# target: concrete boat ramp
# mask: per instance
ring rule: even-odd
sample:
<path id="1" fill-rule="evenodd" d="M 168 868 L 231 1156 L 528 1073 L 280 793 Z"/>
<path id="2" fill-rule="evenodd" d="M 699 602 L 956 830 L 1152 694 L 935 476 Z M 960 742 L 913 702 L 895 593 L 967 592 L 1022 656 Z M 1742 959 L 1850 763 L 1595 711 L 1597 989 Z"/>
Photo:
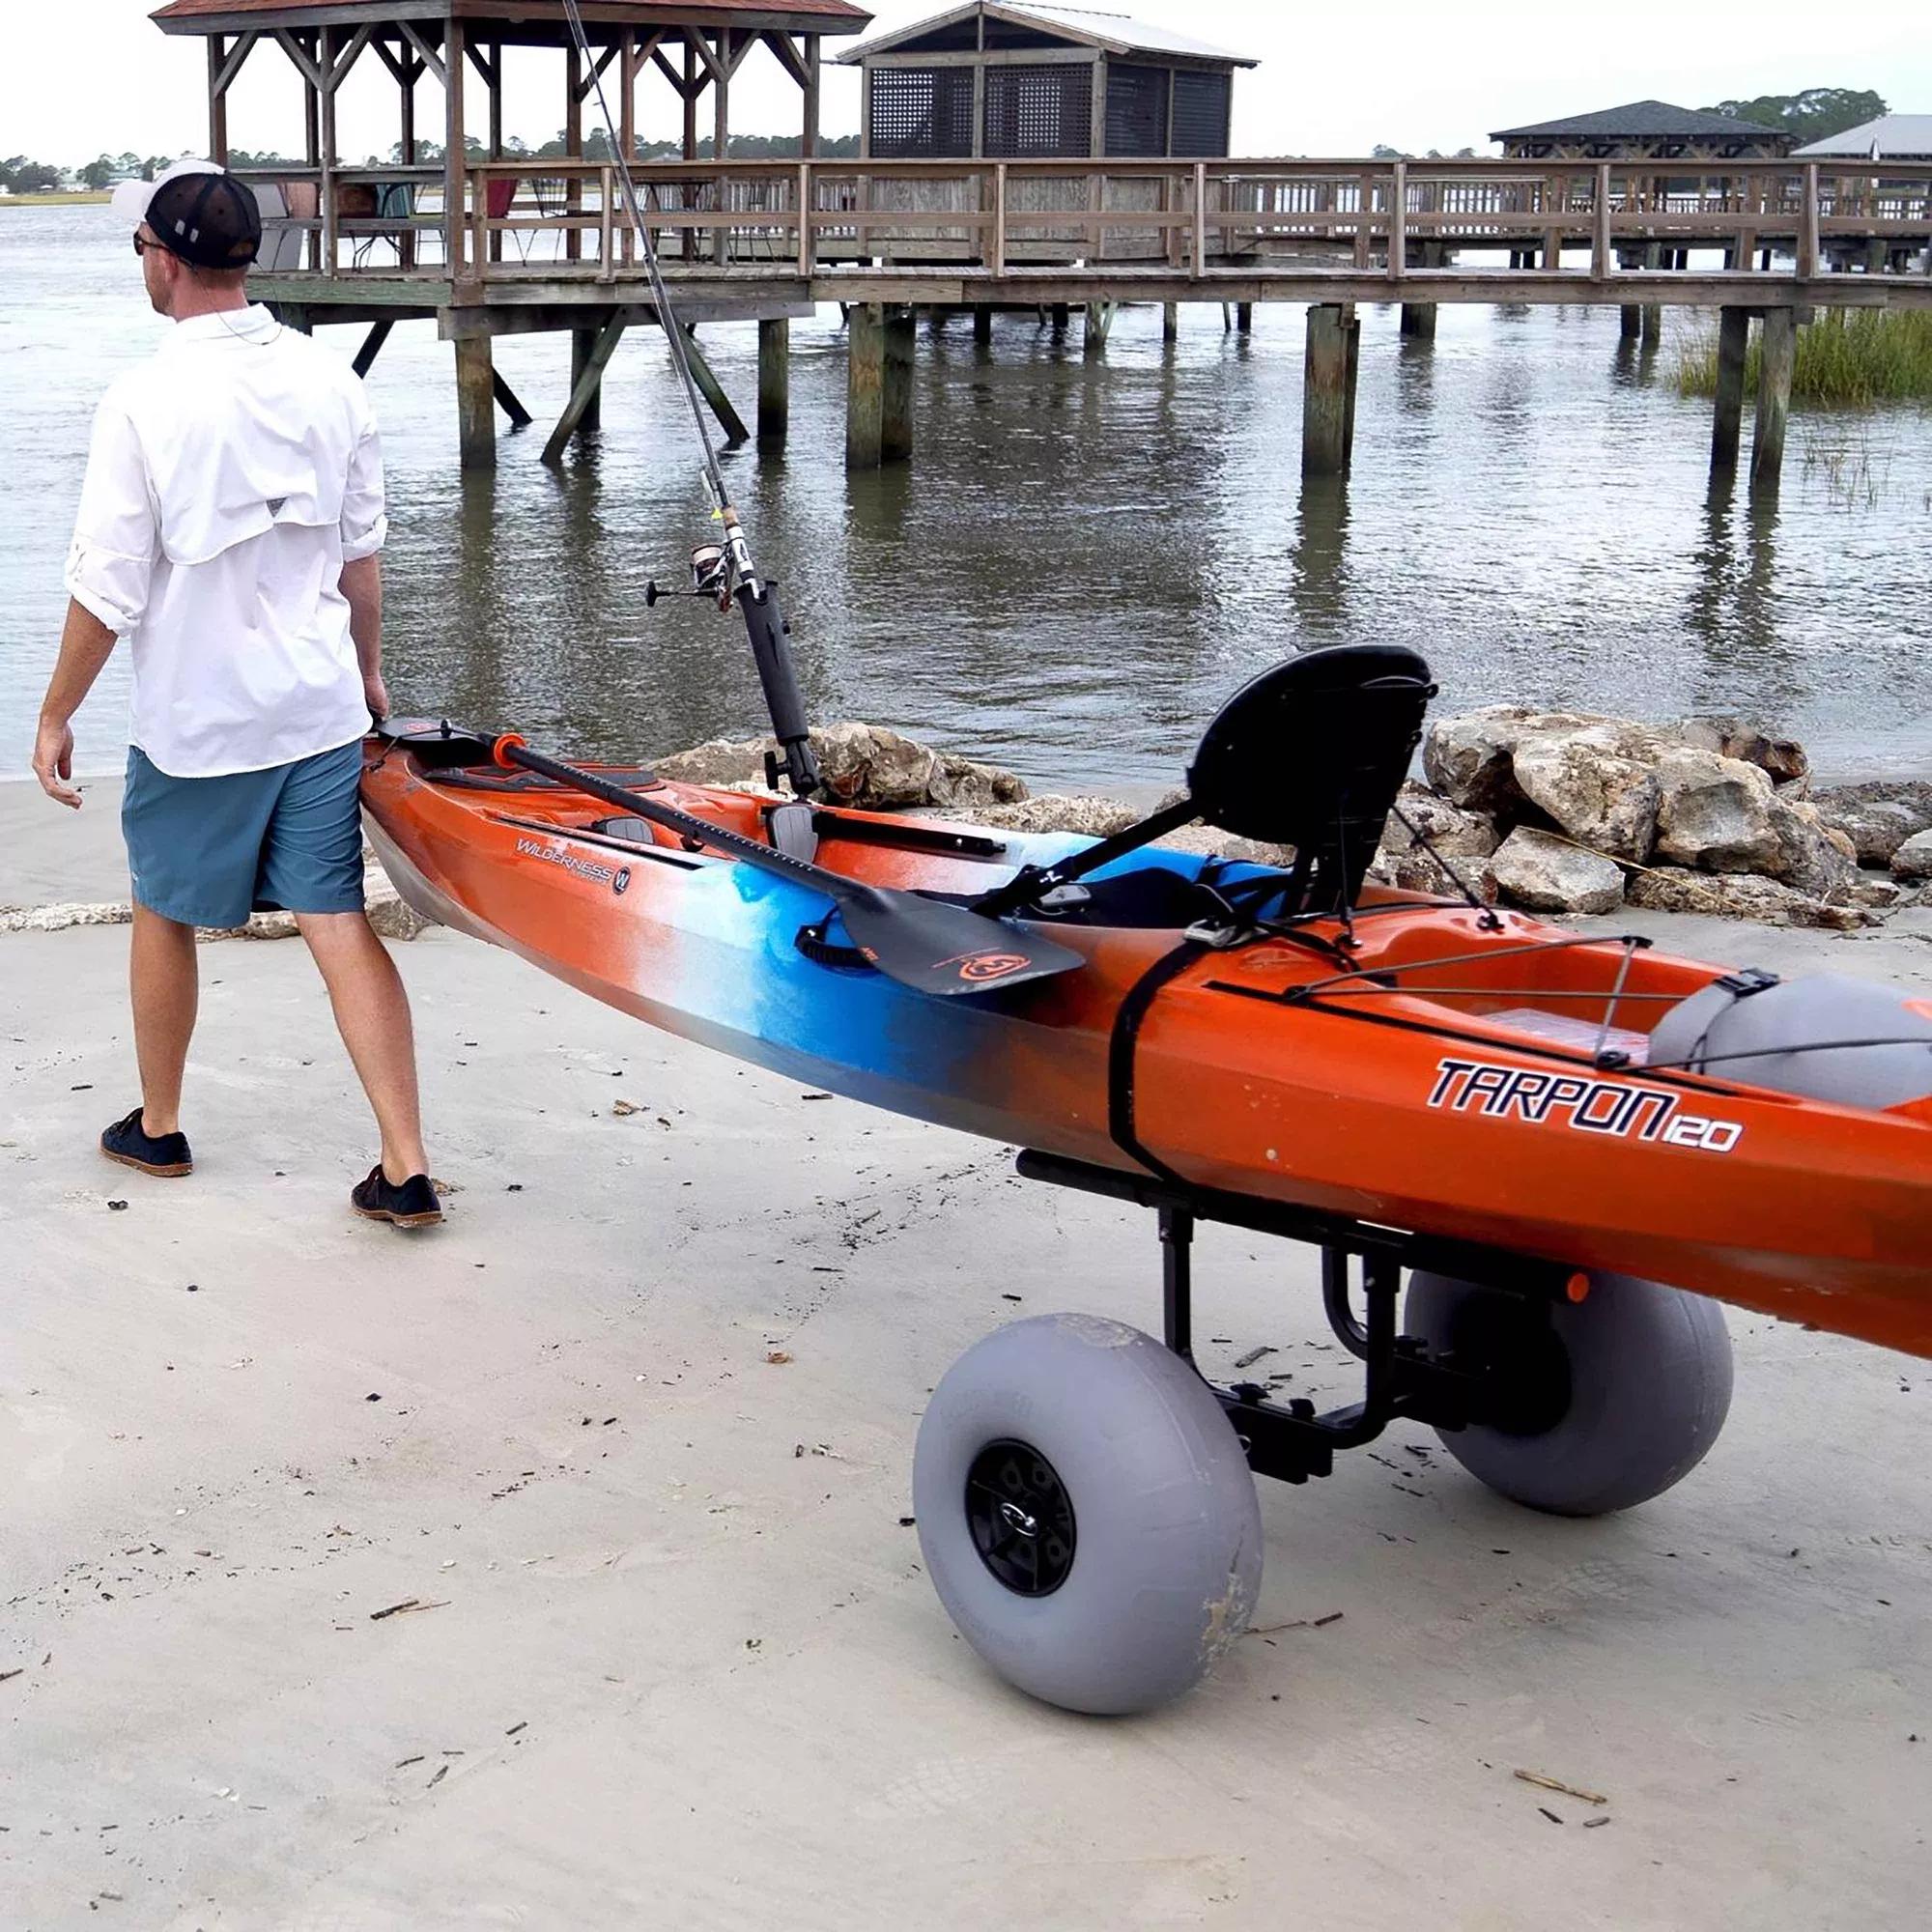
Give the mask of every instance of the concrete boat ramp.
<path id="1" fill-rule="evenodd" d="M 1263 1486 L 1268 1562 L 1258 1625 L 1202 1694 L 1145 1719 L 1085 1720 L 1029 1702 L 987 1674 L 944 1618 L 908 1525 L 911 1443 L 925 1394 L 959 1350 L 1006 1318 L 1068 1306 L 1157 1323 L 1157 1257 L 1144 1218 L 1015 1180 L 1006 1151 L 831 1100 L 652 1034 L 485 948 L 434 931 L 401 952 L 417 1003 L 434 1159 L 451 1186 L 449 1225 L 413 1240 L 350 1218 L 344 1192 L 373 1156 L 367 1128 L 302 948 L 234 941 L 204 950 L 204 1016 L 189 1091 L 198 1173 L 165 1183 L 108 1166 L 92 1140 L 131 1099 L 123 932 L 99 928 L 0 936 L 0 1210 L 10 1264 L 0 1335 L 0 1918 L 9 1928 L 828 1927 L 1261 1927 L 1656 1928 L 1901 1926 L 1919 1918 L 1932 1815 L 1932 1365 L 1737 1314 L 1738 1393 L 1724 1438 L 1692 1480 L 1627 1517 L 1573 1523 L 1512 1509 L 1405 1431 L 1304 1489 Z M 1312 1259 L 1218 1229 L 1205 1236 L 1198 1330 L 1218 1368 L 1263 1345 L 1293 1394 L 1346 1386 L 1321 1316 Z M 1909 913 L 1870 939 L 1639 919 L 1686 950 L 1927 980 L 1932 915 Z"/>

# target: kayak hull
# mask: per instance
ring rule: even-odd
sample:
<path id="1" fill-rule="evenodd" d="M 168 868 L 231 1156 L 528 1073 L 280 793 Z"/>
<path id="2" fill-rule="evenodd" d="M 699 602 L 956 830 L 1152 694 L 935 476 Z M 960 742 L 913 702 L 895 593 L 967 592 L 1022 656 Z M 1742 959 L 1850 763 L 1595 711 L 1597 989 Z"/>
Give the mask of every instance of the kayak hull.
<path id="1" fill-rule="evenodd" d="M 371 740 L 363 786 L 370 838 L 400 893 L 424 915 L 511 951 L 605 1004 L 740 1060 L 913 1118 L 1076 1159 L 1442 1236 L 1586 1268 L 1636 1274 L 1919 1354 L 1932 1354 L 1932 1109 L 1863 1111 L 1677 1070 L 1599 1069 L 1586 1050 L 1521 1031 L 1522 1013 L 1600 1019 L 1621 968 L 1620 1025 L 1700 991 L 1724 969 L 1596 943 L 1512 914 L 1492 931 L 1474 910 L 1393 893 L 1365 899 L 1350 975 L 1308 947 L 1275 940 L 1174 958 L 1183 935 L 1172 926 L 1054 924 L 1053 937 L 1084 957 L 1080 971 L 973 998 L 932 999 L 871 970 L 802 952 L 797 935 L 829 910 L 822 894 L 631 823 L 635 837 L 611 835 L 608 810 L 557 786 L 423 770 L 405 750 Z M 997 854 L 934 851 L 932 821 L 824 812 L 818 864 L 874 886 L 969 895 L 1088 842 L 1068 837 L 1000 834 Z M 606 775 L 729 830 L 765 837 L 759 800 L 615 771 Z M 1199 857 L 1154 849 L 1110 867 L 1198 873 Z M 1158 969 L 1171 975 L 1151 997 L 1133 997 Z"/>

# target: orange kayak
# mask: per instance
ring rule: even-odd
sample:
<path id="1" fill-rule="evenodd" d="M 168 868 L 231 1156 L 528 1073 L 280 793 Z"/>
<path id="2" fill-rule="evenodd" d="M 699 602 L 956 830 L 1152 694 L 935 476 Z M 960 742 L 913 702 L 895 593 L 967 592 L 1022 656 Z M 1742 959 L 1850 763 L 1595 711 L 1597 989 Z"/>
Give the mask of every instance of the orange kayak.
<path id="1" fill-rule="evenodd" d="M 368 741 L 363 792 L 372 841 L 404 897 L 428 917 L 510 950 L 592 996 L 663 1029 L 857 1100 L 1044 1152 L 1582 1268 L 1635 1275 L 1921 1355 L 1932 1354 L 1932 1009 L 1898 998 L 1908 1088 L 1923 1061 L 1924 1087 L 1869 1106 L 1791 1091 L 1777 1071 L 1795 1055 L 1652 1052 L 1687 1001 L 1746 1002 L 1773 984 L 1616 939 L 1586 941 L 1544 922 L 1366 885 L 1350 914 L 1230 935 L 1206 917 L 1240 891 L 1267 890 L 1268 871 L 1151 845 L 1094 873 L 1076 916 L 1052 921 L 1052 937 L 1080 957 L 1080 969 L 971 998 L 934 999 L 895 981 L 826 933 L 826 896 L 532 773 L 394 735 Z M 962 901 L 1090 842 L 831 808 L 810 812 L 815 865 L 848 881 Z M 775 837 L 769 799 L 658 781 L 641 768 L 585 768 L 653 803 L 768 844 Z"/>

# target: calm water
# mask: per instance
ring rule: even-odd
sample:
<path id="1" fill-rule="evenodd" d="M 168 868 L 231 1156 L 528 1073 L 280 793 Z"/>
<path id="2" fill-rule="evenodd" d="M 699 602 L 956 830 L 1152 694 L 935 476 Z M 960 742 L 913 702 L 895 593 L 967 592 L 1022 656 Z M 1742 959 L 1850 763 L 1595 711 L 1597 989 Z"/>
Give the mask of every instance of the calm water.
<path id="1" fill-rule="evenodd" d="M 1030 316 L 1000 319 L 991 352 L 976 350 L 966 322 L 918 343 L 915 462 L 854 478 L 842 469 L 843 354 L 836 308 L 793 326 L 791 441 L 784 455 L 728 454 L 726 469 L 763 569 L 782 581 L 813 715 L 876 719 L 1061 784 L 1170 779 L 1216 700 L 1264 664 L 1309 643 L 1377 639 L 1410 643 L 1430 657 L 1450 704 L 1546 700 L 1654 716 L 1711 708 L 1744 710 L 1798 733 L 1827 773 L 1860 775 L 1932 767 L 1932 419 L 1920 412 L 1794 417 L 1779 507 L 1706 501 L 1708 407 L 1674 394 L 1671 349 L 1642 360 L 1619 344 L 1615 310 L 1442 308 L 1434 350 L 1400 342 L 1394 309 L 1364 310 L 1355 474 L 1346 492 L 1300 490 L 1301 309 L 1259 307 L 1252 338 L 1224 334 L 1218 309 L 1185 309 L 1179 347 L 1163 350 L 1156 308 L 1123 312 L 1102 364 L 1082 361 L 1078 326 L 1058 340 Z M 646 577 L 676 577 L 706 518 L 688 420 L 656 335 L 628 337 L 610 373 L 601 440 L 554 475 L 536 459 L 569 384 L 563 337 L 505 339 L 497 360 L 541 425 L 504 442 L 495 477 L 458 476 L 451 353 L 426 323 L 398 329 L 370 378 L 390 464 L 388 661 L 397 704 L 510 725 L 571 751 L 648 753 L 759 726 L 762 713 L 740 630 L 695 603 L 644 610 Z M 65 603 L 61 580 L 93 403 L 113 373 L 159 339 L 120 224 L 98 209 L 0 211 L 0 762 L 21 768 Z M 112 666 L 78 725 L 84 767 L 119 764 L 125 688 Z M 755 330 L 722 325 L 702 331 L 707 354 L 745 414 L 755 399 Z M 360 331 L 327 329 L 322 339 L 351 354 Z"/>

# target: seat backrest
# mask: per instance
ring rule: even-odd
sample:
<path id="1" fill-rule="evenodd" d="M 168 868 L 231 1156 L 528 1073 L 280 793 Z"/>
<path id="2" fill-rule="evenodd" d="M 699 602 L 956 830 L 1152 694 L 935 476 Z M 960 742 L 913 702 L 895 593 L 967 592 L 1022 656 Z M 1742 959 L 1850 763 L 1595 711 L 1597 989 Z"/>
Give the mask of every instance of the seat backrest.
<path id="1" fill-rule="evenodd" d="M 1231 835 L 1295 848 L 1296 911 L 1336 912 L 1353 904 L 1421 736 L 1427 704 L 1435 692 L 1426 661 L 1412 651 L 1395 646 L 1342 645 L 1305 653 L 1261 674 L 1227 702 L 1205 734 L 1188 774 L 1189 794 L 1203 820 Z"/>

